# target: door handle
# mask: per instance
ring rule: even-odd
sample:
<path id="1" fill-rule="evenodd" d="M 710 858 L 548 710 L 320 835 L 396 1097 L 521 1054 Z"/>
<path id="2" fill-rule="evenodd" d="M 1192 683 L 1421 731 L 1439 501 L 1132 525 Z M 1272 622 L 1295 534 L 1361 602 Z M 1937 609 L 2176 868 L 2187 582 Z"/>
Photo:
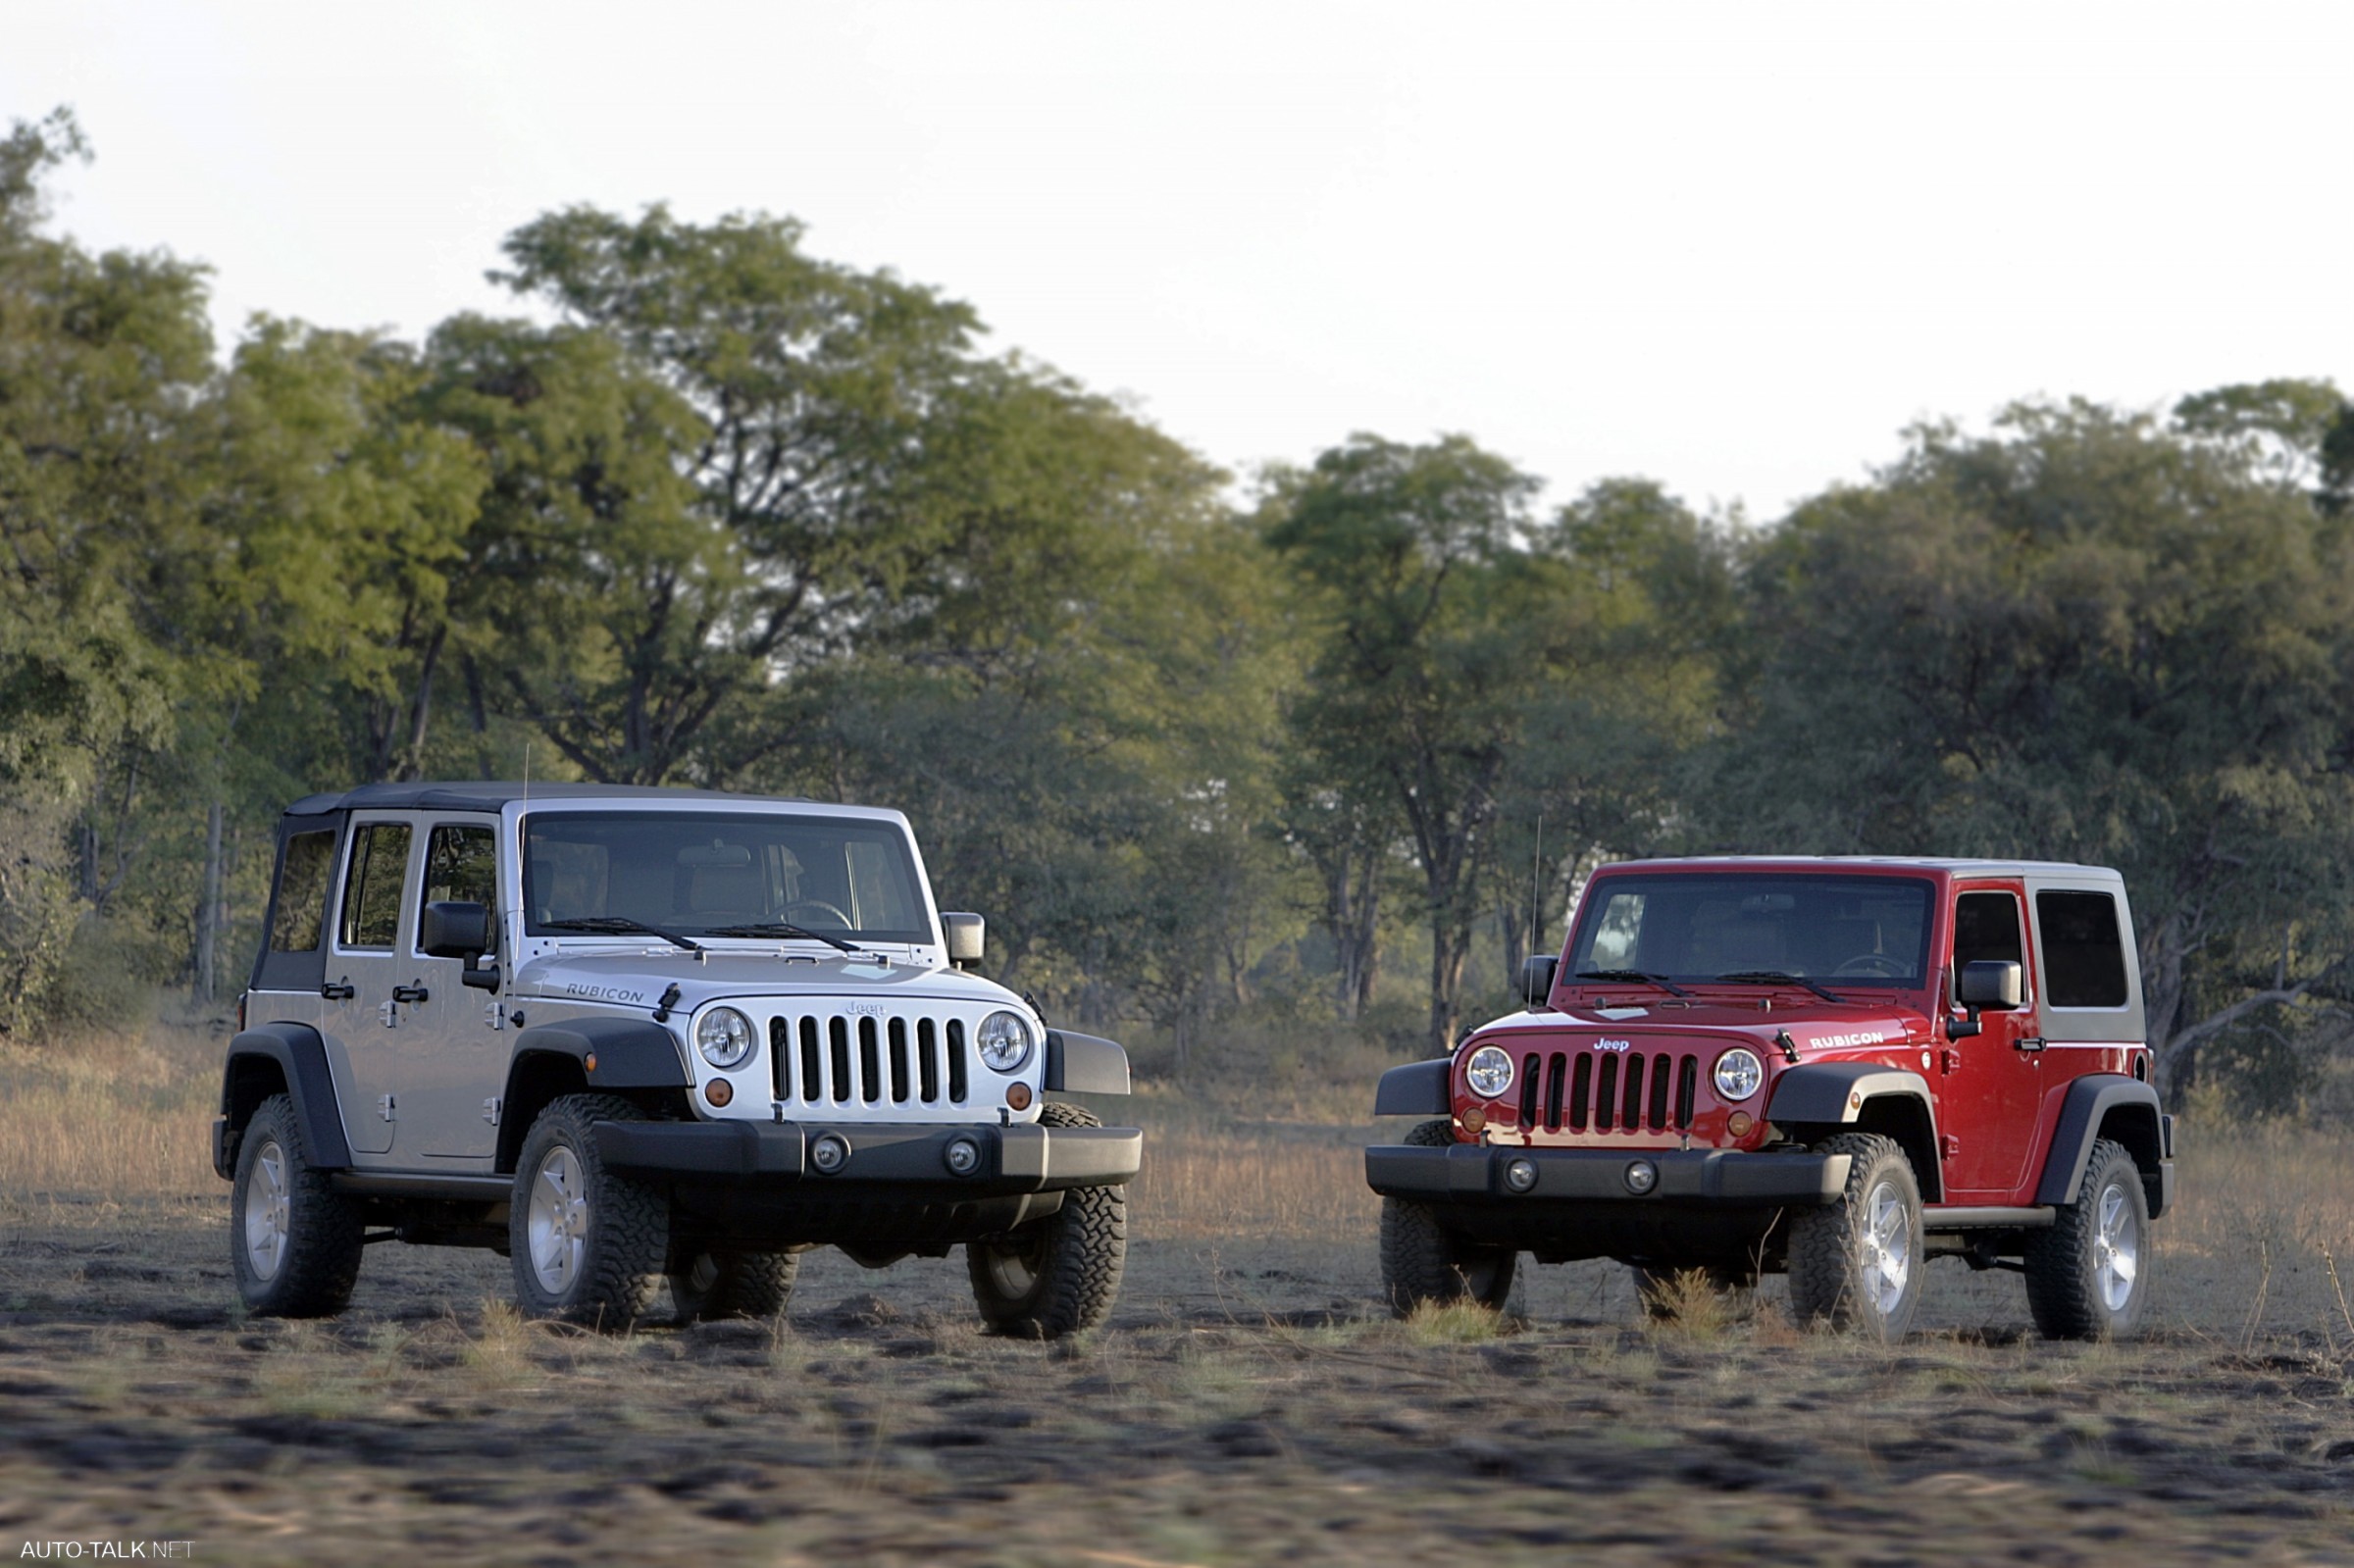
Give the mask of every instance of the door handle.
<path id="1" fill-rule="evenodd" d="M 417 984 L 409 986 L 396 986 L 392 987 L 391 996 L 395 1002 L 406 1003 L 423 1003 L 429 999 L 429 990 L 423 984 Z"/>
<path id="2" fill-rule="evenodd" d="M 320 987 L 320 994 L 325 1000 L 349 1000 L 355 998 L 356 990 L 346 976 L 336 982 L 324 982 Z"/>
<path id="3" fill-rule="evenodd" d="M 2022 1052 L 2040 1052 L 2046 1047 L 2047 1041 L 2041 1037 L 2028 1036 L 2020 1037 L 2015 1043 L 2015 1048 Z"/>

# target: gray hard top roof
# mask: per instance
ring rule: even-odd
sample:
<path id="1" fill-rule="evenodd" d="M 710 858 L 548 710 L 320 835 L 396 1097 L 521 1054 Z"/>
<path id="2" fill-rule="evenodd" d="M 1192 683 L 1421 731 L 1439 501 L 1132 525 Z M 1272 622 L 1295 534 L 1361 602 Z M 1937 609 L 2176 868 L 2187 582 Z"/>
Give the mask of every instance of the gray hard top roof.
<path id="1" fill-rule="evenodd" d="M 762 796 L 715 790 L 569 783 L 487 782 L 371 784 L 338 793 L 319 793 L 299 799 L 286 809 L 287 816 L 312 816 L 358 809 L 496 812 L 512 801 L 644 800 L 764 803 L 784 800 L 806 802 L 806 797 Z"/>
<path id="2" fill-rule="evenodd" d="M 2062 876 L 2123 881 L 2116 869 L 2082 864 L 2035 860 L 1940 857 L 1760 855 L 1713 855 L 1615 862 L 1597 868 L 1597 874 L 1632 869 L 1657 870 L 1694 870 L 1712 867 L 1759 871 L 1856 870 L 1929 871 L 1967 877 Z"/>

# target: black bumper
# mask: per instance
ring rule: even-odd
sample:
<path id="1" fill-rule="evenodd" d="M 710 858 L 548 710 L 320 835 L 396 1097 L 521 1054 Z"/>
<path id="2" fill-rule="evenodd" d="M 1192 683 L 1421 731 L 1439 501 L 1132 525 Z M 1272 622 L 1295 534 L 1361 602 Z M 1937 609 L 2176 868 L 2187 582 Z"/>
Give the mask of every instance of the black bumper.
<path id="1" fill-rule="evenodd" d="M 1852 1156 L 1810 1153 L 1756 1153 L 1733 1150 L 1629 1150 L 1540 1148 L 1459 1144 L 1449 1147 L 1375 1145 L 1365 1149 L 1367 1181 L 1382 1195 L 1446 1205 L 1525 1206 L 1533 1210 L 1563 1205 L 1655 1206 L 1732 1208 L 1823 1206 L 1835 1200 L 1845 1188 Z M 1509 1166 L 1524 1158 L 1534 1167 L 1535 1181 L 1524 1190 L 1515 1190 L 1505 1178 Z M 1627 1180 L 1629 1169 L 1647 1161 L 1657 1178 L 1640 1193 Z"/>
<path id="2" fill-rule="evenodd" d="M 902 1200 L 956 1202 L 1127 1183 L 1141 1167 L 1142 1131 L 1126 1128 L 912 1124 L 819 1124 L 789 1122 L 719 1121 L 698 1123 L 600 1122 L 594 1126 L 599 1157 L 608 1168 L 638 1176 L 691 1183 L 715 1183 Z M 831 1136 L 847 1146 L 847 1157 L 833 1171 L 822 1171 L 810 1156 L 811 1145 Z M 956 1175 L 947 1161 L 950 1145 L 962 1139 L 973 1144 L 979 1155 L 968 1174 Z"/>

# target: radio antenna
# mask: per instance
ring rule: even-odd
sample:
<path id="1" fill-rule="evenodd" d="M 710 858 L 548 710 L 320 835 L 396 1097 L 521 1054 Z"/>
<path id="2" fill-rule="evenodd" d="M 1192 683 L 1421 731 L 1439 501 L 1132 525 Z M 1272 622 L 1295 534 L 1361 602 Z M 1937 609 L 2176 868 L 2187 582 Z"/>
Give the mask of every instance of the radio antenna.
<path id="1" fill-rule="evenodd" d="M 527 738 L 524 750 L 523 783 L 522 798 L 524 803 L 528 804 L 530 790 L 532 742 Z"/>

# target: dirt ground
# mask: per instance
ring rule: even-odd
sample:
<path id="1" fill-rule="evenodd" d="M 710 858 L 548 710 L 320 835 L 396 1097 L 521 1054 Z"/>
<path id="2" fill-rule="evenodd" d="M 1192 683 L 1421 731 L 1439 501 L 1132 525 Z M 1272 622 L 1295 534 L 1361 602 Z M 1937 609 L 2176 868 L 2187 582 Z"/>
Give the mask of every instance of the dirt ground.
<path id="1" fill-rule="evenodd" d="M 2354 1332 L 2334 1334 L 2326 1280 L 2266 1282 L 2277 1311 L 2249 1321 L 2231 1257 L 2178 1252 L 2150 1336 L 2128 1345 L 2048 1345 L 2031 1338 L 2017 1279 L 1935 1264 L 1920 1331 L 1892 1350 L 1793 1331 L 1778 1286 L 1663 1328 L 1640 1323 L 1620 1271 L 1597 1265 L 1525 1271 L 1504 1329 L 1459 1313 L 1405 1326 L 1378 1314 L 1370 1224 L 1286 1240 L 1155 1239 L 1147 1191 L 1121 1306 L 1109 1328 L 1064 1347 L 992 1340 L 975 1330 L 958 1257 L 868 1272 L 830 1252 L 808 1258 L 789 1318 L 602 1338 L 524 1324 L 511 1313 L 509 1264 L 492 1254 L 372 1246 L 352 1310 L 330 1324 L 248 1321 L 232 1305 L 223 1189 L 199 1196 L 12 1202 L 0 1238 L 0 1561 L 144 1550 L 209 1563 L 969 1563 L 1120 1565 L 1437 1561 L 1469 1551 L 1485 1562 L 2354 1562 Z M 1345 1171 L 1356 1134 L 1309 1138 Z"/>

